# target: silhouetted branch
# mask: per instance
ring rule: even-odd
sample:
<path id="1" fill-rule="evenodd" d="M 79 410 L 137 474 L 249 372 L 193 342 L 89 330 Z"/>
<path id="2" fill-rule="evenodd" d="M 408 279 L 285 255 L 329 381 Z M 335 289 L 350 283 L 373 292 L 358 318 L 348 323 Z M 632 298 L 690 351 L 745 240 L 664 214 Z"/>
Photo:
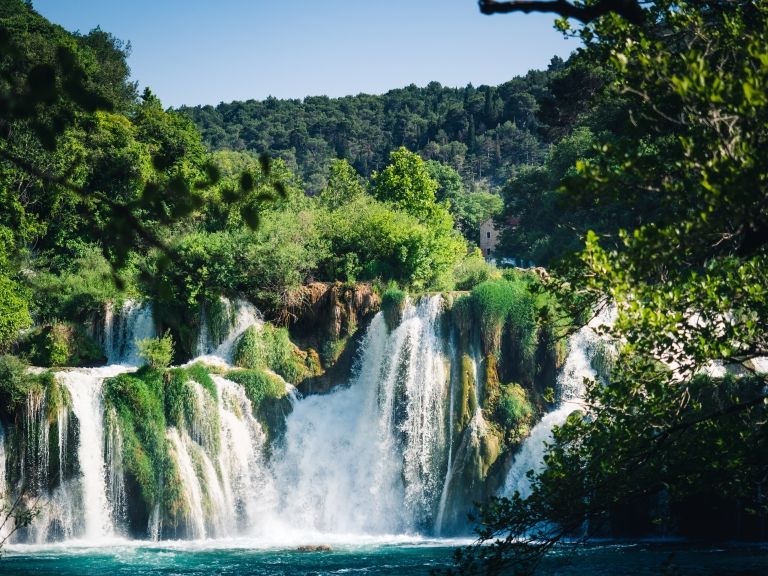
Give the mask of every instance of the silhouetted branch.
<path id="1" fill-rule="evenodd" d="M 528 13 L 533 12 L 539 12 L 554 13 L 565 18 L 573 18 L 586 24 L 601 16 L 611 13 L 615 13 L 633 24 L 642 24 L 645 19 L 645 13 L 642 9 L 638 0 L 599 0 L 593 4 L 587 5 L 576 5 L 564 0 L 552 0 L 548 1 L 538 0 L 529 1 L 519 0 L 502 1 L 490 0 L 478 0 L 481 13 L 488 15 L 503 13 L 520 12 Z"/>

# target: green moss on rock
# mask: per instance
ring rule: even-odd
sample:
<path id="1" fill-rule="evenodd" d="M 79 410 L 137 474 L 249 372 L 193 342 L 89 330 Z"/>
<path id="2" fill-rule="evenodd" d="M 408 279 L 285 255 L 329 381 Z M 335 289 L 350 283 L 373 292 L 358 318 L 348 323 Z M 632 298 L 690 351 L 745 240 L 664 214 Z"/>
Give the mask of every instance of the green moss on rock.
<path id="1" fill-rule="evenodd" d="M 65 367 L 91 366 L 104 363 L 106 359 L 101 346 L 90 337 L 82 326 L 70 323 L 55 323 L 40 327 L 29 333 L 20 343 L 20 354 L 36 366 L 55 367 Z"/>
<path id="2" fill-rule="evenodd" d="M 312 358 L 307 358 L 307 353 L 302 352 L 291 340 L 287 329 L 275 327 L 268 322 L 258 328 L 253 326 L 248 328 L 241 336 L 236 345 L 234 353 L 234 362 L 236 366 L 251 369 L 270 369 L 279 374 L 288 382 L 296 383 L 313 374 L 316 368 Z"/>
<path id="3" fill-rule="evenodd" d="M 391 287 L 383 293 L 381 301 L 381 309 L 387 326 L 390 331 L 394 330 L 401 322 L 403 313 L 407 299 L 407 293 L 395 287 Z"/>
<path id="4" fill-rule="evenodd" d="M 123 466 L 126 474 L 138 485 L 141 498 L 149 511 L 161 498 L 160 488 L 161 472 L 165 467 L 166 455 L 165 431 L 166 425 L 163 396 L 163 372 L 143 367 L 136 373 L 119 375 L 104 382 L 104 397 L 106 412 L 116 419 L 123 441 Z"/>

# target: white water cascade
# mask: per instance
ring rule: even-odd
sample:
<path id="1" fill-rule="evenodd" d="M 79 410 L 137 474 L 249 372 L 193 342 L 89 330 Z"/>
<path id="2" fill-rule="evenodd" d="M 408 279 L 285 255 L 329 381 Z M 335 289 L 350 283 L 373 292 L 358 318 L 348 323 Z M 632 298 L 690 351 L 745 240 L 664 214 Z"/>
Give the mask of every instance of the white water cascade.
<path id="1" fill-rule="evenodd" d="M 226 330 L 214 337 L 210 326 L 210 322 L 205 307 L 201 313 L 200 326 L 195 361 L 202 361 L 214 364 L 231 363 L 235 344 L 239 336 L 250 326 L 259 326 L 263 323 L 260 312 L 251 304 L 244 300 L 237 300 L 233 302 L 221 296 L 218 305 L 222 317 L 221 322 L 226 325 Z"/>
<path id="2" fill-rule="evenodd" d="M 382 313 L 376 314 L 365 335 L 351 383 L 328 394 L 299 399 L 286 383 L 293 408 L 282 437 L 271 446 L 243 385 L 212 373 L 213 386 L 190 380 L 181 387 L 183 418 L 165 432 L 165 448 L 176 469 L 171 481 L 178 483 L 183 504 L 175 513 L 178 524 L 163 526 L 165 512 L 159 504 L 148 510 L 146 537 L 201 538 L 245 536 L 301 542 L 309 535 L 412 534 L 431 529 L 445 504 L 440 500 L 448 472 L 452 422 L 451 385 L 451 350 L 445 339 L 442 296 L 432 296 L 405 303 L 400 324 L 390 331 Z M 135 484 L 127 486 L 124 457 L 130 438 L 124 436 L 120 417 L 104 400 L 104 380 L 136 369 L 135 340 L 155 335 L 150 308 L 128 303 L 105 323 L 104 343 L 114 364 L 99 368 L 64 369 L 54 374 L 65 395 L 51 414 L 46 393 L 28 396 L 26 411 L 24 463 L 18 470 L 35 478 L 13 480 L 16 487 L 33 484 L 42 496 L 41 513 L 27 530 L 19 535 L 19 541 L 40 543 L 76 539 L 91 543 L 108 542 L 140 530 L 129 517 L 130 500 L 138 497 Z M 261 327 L 260 315 L 251 305 L 233 302 L 227 331 L 208 355 L 196 359 L 229 368 L 235 341 L 250 326 Z M 4 492 L 12 488 L 3 480 Z"/>
<path id="3" fill-rule="evenodd" d="M 138 366 L 141 362 L 138 352 L 137 341 L 155 337 L 156 332 L 151 305 L 128 299 L 117 310 L 112 303 L 106 305 L 102 341 L 108 365 L 121 364 L 131 366 Z"/>
<path id="4" fill-rule="evenodd" d="M 103 368 L 97 368 L 70 370 L 58 373 L 57 378 L 67 389 L 71 399 L 72 411 L 79 423 L 79 443 L 77 453 L 80 469 L 80 488 L 82 495 L 83 532 L 80 536 L 97 542 L 115 534 L 113 519 L 112 503 L 107 499 L 108 492 L 117 493 L 121 491 L 113 492 L 108 489 L 107 479 L 110 475 L 106 465 L 107 461 L 118 461 L 105 452 L 104 413 L 101 391 L 104 379 L 115 376 L 128 370 L 125 366 L 108 366 Z M 111 442 L 106 446 L 114 446 Z"/>
<path id="5" fill-rule="evenodd" d="M 219 404 L 200 384 L 193 382 L 187 383 L 193 391 L 195 406 L 195 417 L 188 430 L 172 428 L 168 430 L 166 437 L 171 447 L 171 454 L 176 463 L 188 511 L 185 518 L 188 536 L 195 538 L 234 536 L 249 527 L 254 527 L 270 508 L 270 503 L 274 502 L 274 490 L 263 459 L 266 437 L 259 423 L 253 416 L 252 404 L 241 385 L 219 376 L 214 377 Z"/>
<path id="6" fill-rule="evenodd" d="M 534 427 L 514 458 L 501 493 L 506 496 L 511 496 L 517 491 L 523 499 L 531 493 L 530 481 L 526 473 L 532 469 L 536 474 L 544 468 L 544 458 L 548 445 L 552 442 L 554 428 L 563 424 L 571 413 L 581 407 L 585 388 L 584 383 L 585 379 L 596 379 L 596 373 L 591 364 L 591 358 L 601 338 L 595 330 L 601 325 L 611 324 L 614 310 L 608 309 L 569 338 L 568 354 L 557 380 L 559 403 L 555 409 L 546 414 Z"/>
<path id="7" fill-rule="evenodd" d="M 434 296 L 405 306 L 402 323 L 390 333 L 381 312 L 374 318 L 363 343 L 357 374 L 349 386 L 325 396 L 312 396 L 296 402 L 288 421 L 283 450 L 273 465 L 274 478 L 279 478 L 279 515 L 290 526 L 327 533 L 398 533 L 412 531 L 428 523 L 436 511 L 445 470 L 448 376 L 438 321 L 442 312 L 442 297 Z"/>

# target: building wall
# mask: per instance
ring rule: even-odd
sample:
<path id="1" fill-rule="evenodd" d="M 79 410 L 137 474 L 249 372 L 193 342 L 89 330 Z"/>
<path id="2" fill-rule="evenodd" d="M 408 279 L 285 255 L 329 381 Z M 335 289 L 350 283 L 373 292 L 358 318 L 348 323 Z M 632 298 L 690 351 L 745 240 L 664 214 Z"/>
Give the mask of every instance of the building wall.
<path id="1" fill-rule="evenodd" d="M 494 225 L 493 219 L 489 218 L 480 225 L 480 240 L 479 245 L 485 258 L 496 256 L 495 255 L 495 250 L 499 240 L 500 232 Z"/>

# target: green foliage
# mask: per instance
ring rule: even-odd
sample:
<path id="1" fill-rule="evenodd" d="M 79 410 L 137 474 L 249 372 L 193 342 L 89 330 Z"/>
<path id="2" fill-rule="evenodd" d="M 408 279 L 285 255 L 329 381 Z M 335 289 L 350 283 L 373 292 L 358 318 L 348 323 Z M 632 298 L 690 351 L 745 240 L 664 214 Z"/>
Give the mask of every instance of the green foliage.
<path id="1" fill-rule="evenodd" d="M 382 294 L 381 301 L 381 309 L 388 327 L 390 331 L 395 329 L 400 323 L 402 319 L 402 314 L 407 301 L 407 293 L 395 287 L 390 287 Z"/>
<path id="2" fill-rule="evenodd" d="M 472 571 L 475 560 L 493 548 L 490 567 L 531 566 L 554 541 L 587 523 L 604 519 L 619 505 L 639 505 L 664 490 L 673 507 L 691 498 L 714 503 L 725 494 L 746 513 L 765 514 L 765 458 L 766 376 L 755 373 L 751 360 L 768 350 L 767 215 L 765 171 L 768 68 L 768 9 L 761 3 L 685 3 L 661 1 L 647 4 L 645 23 L 636 26 L 610 14 L 579 29 L 586 46 L 581 58 L 609 72 L 594 110 L 618 109 L 617 117 L 632 118 L 618 133 L 576 132 L 550 158 L 550 168 L 565 177 L 558 193 L 577 206 L 597 208 L 600 220 L 582 219 L 582 229 L 594 227 L 586 236 L 583 250 L 560 269 L 564 277 L 551 281 L 576 318 L 586 302 L 616 302 L 618 317 L 609 334 L 622 345 L 613 363 L 599 350 L 595 364 L 603 374 L 610 368 L 610 385 L 589 381 L 584 406 L 599 408 L 572 414 L 555 435 L 546 458 L 547 469 L 532 476 L 533 490 L 530 497 L 494 500 L 484 509 L 481 540 L 496 540 L 497 546 L 475 548 L 463 556 L 463 569 Z M 714 378 L 700 372 L 715 362 L 740 370 L 743 375 Z M 592 154 L 578 152 L 591 139 Z"/>
<path id="3" fill-rule="evenodd" d="M 105 412 L 108 416 L 108 423 L 119 427 L 123 443 L 123 464 L 125 472 L 133 477 L 140 488 L 142 499 L 150 510 L 160 499 L 161 472 L 165 466 L 166 455 L 165 442 L 165 422 L 163 403 L 163 372 L 150 368 L 143 368 L 132 374 L 123 374 L 106 380 L 104 384 Z"/>
<path id="4" fill-rule="evenodd" d="M 361 178 L 355 170 L 347 161 L 343 160 L 332 160 L 330 164 L 330 172 L 328 183 L 321 193 L 320 198 L 321 203 L 331 209 L 336 209 L 348 204 L 365 193 Z"/>
<path id="5" fill-rule="evenodd" d="M 243 386 L 252 404 L 255 416 L 257 415 L 264 401 L 278 399 L 286 396 L 285 384 L 281 379 L 273 374 L 262 369 L 246 369 L 244 370 L 234 370 L 227 372 L 226 378 L 235 382 Z"/>
<path id="6" fill-rule="evenodd" d="M 5 417 L 10 419 L 17 409 L 25 403 L 28 394 L 32 391 L 42 393 L 43 389 L 41 378 L 27 371 L 28 367 L 22 360 L 10 355 L 0 356 L 0 410 Z"/>
<path id="7" fill-rule="evenodd" d="M 101 312 L 107 302 L 118 300 L 121 294 L 113 281 L 113 270 L 109 263 L 100 252 L 99 248 L 91 244 L 70 243 L 68 251 L 59 258 L 67 261 L 60 273 L 40 272 L 31 278 L 35 315 L 42 321 L 52 321 L 56 319 L 65 319 L 83 322 L 93 314 Z M 123 282 L 128 279 L 123 275 Z"/>
<path id="8" fill-rule="evenodd" d="M 475 249 L 459 262 L 453 271 L 454 284 L 456 290 L 470 290 L 482 283 L 489 280 L 497 280 L 501 278 L 501 274 L 495 266 L 486 262 L 480 250 Z"/>
<path id="9" fill-rule="evenodd" d="M 534 413 L 533 408 L 527 397 L 526 390 L 518 384 L 510 383 L 501 386 L 499 398 L 493 416 L 494 420 L 505 430 L 507 434 L 515 438 L 521 438 L 526 433 Z"/>
<path id="10" fill-rule="evenodd" d="M 466 252 L 465 243 L 453 229 L 450 215 L 440 207 L 439 211 L 442 216 L 428 223 L 421 223 L 413 216 L 367 197 L 363 197 L 347 205 L 346 209 L 330 212 L 321 222 L 323 238 L 327 239 L 330 257 L 322 264 L 321 277 L 328 279 L 340 278 L 346 270 L 346 278 L 353 277 L 358 280 L 370 280 L 378 278 L 384 281 L 394 280 L 417 289 L 450 287 L 450 272 L 456 263 Z"/>
<path id="11" fill-rule="evenodd" d="M 541 162 L 548 144 L 542 136 L 548 130 L 537 111 L 550 105 L 553 96 L 550 82 L 562 65 L 562 60 L 554 59 L 549 71 L 533 71 L 497 86 L 450 88 L 433 81 L 425 87 L 410 86 L 380 95 L 363 94 L 341 98 L 313 97 L 285 100 L 273 98 L 226 103 L 215 106 L 184 107 L 180 111 L 194 119 L 209 147 L 215 150 L 247 149 L 268 152 L 287 161 L 302 178 L 309 190 L 316 193 L 323 189 L 328 177 L 327 167 L 333 158 L 343 158 L 365 177 L 386 164 L 391 152 L 402 146 L 419 153 L 425 160 L 434 160 L 455 170 L 467 184 L 487 177 L 493 187 L 502 184 L 517 164 Z M 571 86 L 579 85 L 566 102 L 581 101 L 577 97 L 592 89 L 591 76 L 569 78 Z M 555 125 L 560 107 L 544 121 Z M 561 82 L 565 91 L 570 84 Z"/>
<path id="12" fill-rule="evenodd" d="M 501 343 L 502 330 L 506 327 L 514 333 L 515 338 L 528 357 L 532 356 L 536 341 L 536 321 L 534 303 L 534 298 L 524 281 L 492 280 L 481 283 L 472 290 L 471 296 L 476 316 L 479 320 L 485 352 L 498 354 Z"/>
<path id="13" fill-rule="evenodd" d="M 234 358 L 235 365 L 250 369 L 271 369 L 289 382 L 296 383 L 310 375 L 308 368 L 298 348 L 292 343 L 287 328 L 276 327 L 266 322 L 259 328 L 251 326 L 242 334 L 235 347 Z"/>
<path id="14" fill-rule="evenodd" d="M 0 351 L 7 351 L 11 344 L 18 338 L 20 330 L 28 327 L 32 322 L 29 312 L 27 294 L 18 283 L 0 273 Z"/>
<path id="15" fill-rule="evenodd" d="M 262 367 L 266 365 L 266 353 L 265 346 L 260 334 L 260 329 L 255 326 L 250 326 L 241 335 L 235 347 L 233 358 L 234 364 L 242 368 L 251 369 Z"/>
<path id="16" fill-rule="evenodd" d="M 150 368 L 158 369 L 167 368 L 172 363 L 174 352 L 174 343 L 170 332 L 166 332 L 162 337 L 144 339 L 137 342 L 139 354 L 146 362 Z"/>
<path id="17" fill-rule="evenodd" d="M 101 363 L 105 360 L 101 346 L 88 335 L 82 326 L 70 323 L 57 323 L 41 327 L 26 335 L 19 345 L 21 355 L 37 366 L 57 367 L 62 366 L 89 366 Z"/>
<path id="18" fill-rule="evenodd" d="M 414 216 L 421 222 L 428 222 L 437 216 L 443 208 L 437 204 L 436 195 L 438 184 L 430 175 L 422 159 L 416 154 L 402 147 L 390 154 L 390 164 L 380 173 L 374 172 L 371 177 L 372 191 L 373 195 L 382 202 L 390 203 L 397 208 Z"/>

